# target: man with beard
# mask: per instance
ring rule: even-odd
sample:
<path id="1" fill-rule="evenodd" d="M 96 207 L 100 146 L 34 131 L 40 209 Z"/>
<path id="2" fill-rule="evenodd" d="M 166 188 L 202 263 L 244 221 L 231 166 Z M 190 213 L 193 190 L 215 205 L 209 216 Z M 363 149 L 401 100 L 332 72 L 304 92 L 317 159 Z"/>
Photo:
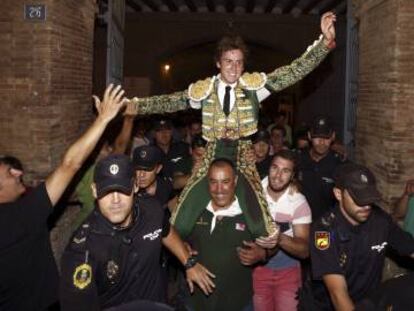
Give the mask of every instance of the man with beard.
<path id="1" fill-rule="evenodd" d="M 378 207 L 373 204 L 380 200 L 380 194 L 377 189 L 374 175 L 366 167 L 352 163 L 348 163 L 341 166 L 335 174 L 335 183 L 334 194 L 339 203 L 339 207 L 326 214 L 312 226 L 311 235 L 313 241 L 310 248 L 313 279 L 313 294 L 321 310 L 354 310 L 356 305 L 372 291 L 380 285 L 385 256 L 388 248 L 392 249 L 400 255 L 414 257 L 414 238 L 394 223 L 389 215 Z M 332 303 L 327 299 L 328 293 Z"/>
<path id="2" fill-rule="evenodd" d="M 273 157 L 270 167 L 268 176 L 262 182 L 271 215 L 280 228 L 277 246 L 274 250 L 267 250 L 267 257 L 268 261 L 265 265 L 256 267 L 253 274 L 254 299 L 254 310 L 259 311 L 274 311 L 279 310 L 292 311 L 297 309 L 296 293 L 301 284 L 301 269 L 299 259 L 307 258 L 309 253 L 308 247 L 309 237 L 309 229 L 311 221 L 311 212 L 305 197 L 299 192 L 294 184 L 294 180 L 296 165 L 296 156 L 294 152 L 289 150 L 282 150 Z"/>
<path id="3" fill-rule="evenodd" d="M 333 178 L 333 174 L 337 166 L 344 162 L 343 158 L 337 153 L 331 150 L 330 147 L 335 138 L 335 134 L 330 121 L 326 116 L 318 116 L 313 121 L 310 129 L 308 132 L 308 136 L 311 143 L 311 148 L 297 151 L 299 159 L 298 180 L 302 188 L 302 191 L 309 203 L 312 213 L 312 218 L 315 220 L 319 218 L 330 208 L 334 207 L 335 199 L 332 190 L 334 185 Z"/>

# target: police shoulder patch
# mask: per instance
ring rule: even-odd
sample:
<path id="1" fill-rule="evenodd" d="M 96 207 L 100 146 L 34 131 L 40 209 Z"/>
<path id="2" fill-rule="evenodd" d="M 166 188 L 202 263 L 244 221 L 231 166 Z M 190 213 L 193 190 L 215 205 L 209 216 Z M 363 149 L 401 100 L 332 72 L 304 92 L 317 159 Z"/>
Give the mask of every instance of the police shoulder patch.
<path id="1" fill-rule="evenodd" d="M 316 230 L 314 239 L 315 243 L 315 247 L 320 250 L 325 250 L 329 248 L 330 246 L 330 232 L 326 231 L 317 231 Z"/>
<path id="2" fill-rule="evenodd" d="M 86 263 L 83 263 L 75 268 L 75 270 L 73 274 L 73 283 L 75 287 L 81 290 L 82 290 L 89 286 L 91 282 L 92 278 L 92 269 L 90 265 Z"/>

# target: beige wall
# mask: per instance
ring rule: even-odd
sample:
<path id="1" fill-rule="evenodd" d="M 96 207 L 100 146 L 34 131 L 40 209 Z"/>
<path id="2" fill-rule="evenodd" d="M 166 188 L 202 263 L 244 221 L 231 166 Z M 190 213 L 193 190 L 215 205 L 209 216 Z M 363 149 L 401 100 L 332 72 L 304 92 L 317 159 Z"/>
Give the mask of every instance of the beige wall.
<path id="1" fill-rule="evenodd" d="M 377 176 L 380 190 L 384 196 L 383 206 L 387 209 L 397 196 L 401 195 L 405 181 L 410 178 L 414 178 L 414 66 L 413 58 L 414 48 L 412 41 L 414 37 L 414 0 L 354 0 L 356 16 L 359 21 L 359 40 L 360 44 L 359 59 L 359 86 L 357 116 L 356 151 L 357 159 L 371 168 Z"/>

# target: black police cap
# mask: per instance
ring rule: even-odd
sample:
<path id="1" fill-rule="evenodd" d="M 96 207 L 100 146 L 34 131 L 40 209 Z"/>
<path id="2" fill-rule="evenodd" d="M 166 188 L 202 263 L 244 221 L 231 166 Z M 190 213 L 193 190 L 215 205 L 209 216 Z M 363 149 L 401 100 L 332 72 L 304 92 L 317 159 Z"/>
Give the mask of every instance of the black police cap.
<path id="1" fill-rule="evenodd" d="M 310 131 L 311 137 L 316 137 L 329 138 L 333 135 L 333 130 L 330 119 L 328 117 L 324 116 L 319 116 L 315 118 L 314 118 L 311 125 Z"/>
<path id="2" fill-rule="evenodd" d="M 131 194 L 133 189 L 134 181 L 134 171 L 132 163 L 129 158 L 125 155 L 109 155 L 109 156 L 99 161 L 96 166 L 94 172 L 94 177 L 93 179 L 95 184 L 98 198 L 100 198 L 113 191 L 118 191 L 122 192 L 126 194 Z"/>
<path id="3" fill-rule="evenodd" d="M 338 167 L 335 172 L 334 177 L 336 187 L 342 189 L 346 189 L 356 204 L 360 206 L 370 205 L 380 200 L 381 196 L 378 190 L 377 190 L 375 177 L 370 170 L 366 167 L 358 164 L 352 163 L 347 163 Z"/>
<path id="4" fill-rule="evenodd" d="M 133 154 L 133 164 L 136 169 L 140 169 L 150 171 L 154 169 L 156 165 L 161 162 L 163 157 L 162 152 L 157 146 L 149 145 L 141 146 L 134 149 Z"/>

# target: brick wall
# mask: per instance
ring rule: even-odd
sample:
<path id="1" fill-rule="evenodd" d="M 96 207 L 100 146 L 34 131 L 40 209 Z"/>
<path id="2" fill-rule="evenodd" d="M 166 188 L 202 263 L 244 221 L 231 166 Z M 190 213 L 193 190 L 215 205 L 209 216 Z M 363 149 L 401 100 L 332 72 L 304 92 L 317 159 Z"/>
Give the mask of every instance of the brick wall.
<path id="1" fill-rule="evenodd" d="M 414 63 L 412 59 L 414 48 L 412 41 L 414 34 L 414 0 L 354 0 L 356 16 L 359 21 L 359 39 L 360 43 L 359 60 L 359 87 L 357 117 L 356 150 L 357 160 L 369 166 L 374 172 L 378 180 L 380 190 L 384 197 L 383 207 L 389 208 L 391 203 L 402 193 L 404 182 L 409 178 L 414 178 Z"/>
<path id="2" fill-rule="evenodd" d="M 20 158 L 25 165 L 29 179 L 42 179 L 56 166 L 66 148 L 80 133 L 90 121 L 92 114 L 91 90 L 92 86 L 92 59 L 95 5 L 95 0 L 52 0 L 36 1 L 36 4 L 45 4 L 47 8 L 47 20 L 43 22 L 31 22 L 23 19 L 23 4 L 33 2 L 18 0 L 7 0 L 1 2 L 2 10 L 0 17 L 0 95 L 2 107 L 0 111 L 0 154 L 13 154 Z"/>

